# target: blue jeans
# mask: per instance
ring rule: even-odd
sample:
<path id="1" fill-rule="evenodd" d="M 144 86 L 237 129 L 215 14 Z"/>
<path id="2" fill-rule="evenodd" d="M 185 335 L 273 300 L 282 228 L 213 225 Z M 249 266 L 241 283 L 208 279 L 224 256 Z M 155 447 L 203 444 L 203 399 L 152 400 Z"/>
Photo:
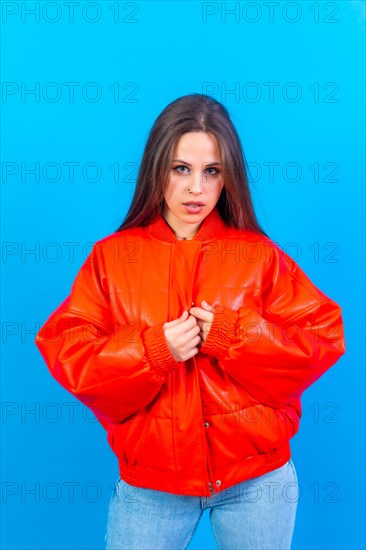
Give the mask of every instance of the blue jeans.
<path id="1" fill-rule="evenodd" d="M 198 526 L 201 517 L 205 509 L 210 508 L 210 520 L 217 545 L 220 550 L 286 550 L 290 549 L 294 527 L 298 498 L 298 480 L 294 465 L 291 458 L 285 465 L 261 476 L 237 484 L 211 496 L 205 497 L 178 495 L 161 491 L 131 486 L 120 478 L 116 482 L 109 506 L 107 526 L 107 531 L 105 536 L 106 550 L 126 549 L 131 550 L 183 550 L 187 548 Z"/>

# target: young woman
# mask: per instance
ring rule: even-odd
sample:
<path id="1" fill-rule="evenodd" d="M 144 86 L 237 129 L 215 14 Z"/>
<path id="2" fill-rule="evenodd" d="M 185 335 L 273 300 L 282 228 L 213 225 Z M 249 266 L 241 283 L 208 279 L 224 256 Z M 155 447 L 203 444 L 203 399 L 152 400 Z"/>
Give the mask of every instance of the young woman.
<path id="1" fill-rule="evenodd" d="M 134 196 L 125 220 L 115 232 L 96 242 L 74 281 L 69 296 L 55 310 L 38 333 L 35 341 L 56 381 L 92 410 L 108 433 L 108 441 L 118 459 L 119 473 L 109 505 L 106 538 L 106 549 L 186 549 L 205 509 L 209 509 L 214 535 L 219 549 L 290 549 L 296 515 L 298 482 L 289 442 L 299 429 L 302 393 L 345 353 L 341 308 L 314 285 L 301 268 L 268 237 L 257 222 L 249 190 L 242 148 L 226 108 L 215 100 L 199 93 L 178 98 L 166 107 L 154 123 L 144 151 Z"/>

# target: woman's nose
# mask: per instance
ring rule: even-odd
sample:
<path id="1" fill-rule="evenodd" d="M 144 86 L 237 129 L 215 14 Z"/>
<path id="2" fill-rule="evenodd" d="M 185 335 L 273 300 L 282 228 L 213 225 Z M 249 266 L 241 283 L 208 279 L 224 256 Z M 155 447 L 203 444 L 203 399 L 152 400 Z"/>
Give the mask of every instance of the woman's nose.
<path id="1" fill-rule="evenodd" d="M 203 176 L 201 172 L 199 172 L 193 174 L 190 183 L 190 191 L 193 193 L 198 193 L 202 192 L 202 188 Z"/>

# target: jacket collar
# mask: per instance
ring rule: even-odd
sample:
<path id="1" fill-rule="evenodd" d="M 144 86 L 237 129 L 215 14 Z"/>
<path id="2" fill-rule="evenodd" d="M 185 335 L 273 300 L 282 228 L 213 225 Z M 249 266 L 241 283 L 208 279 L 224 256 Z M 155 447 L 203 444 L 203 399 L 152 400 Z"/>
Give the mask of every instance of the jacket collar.
<path id="1" fill-rule="evenodd" d="M 195 236 L 190 240 L 203 242 L 212 240 L 218 237 L 227 226 L 226 225 L 218 210 L 217 206 L 216 206 L 205 218 Z M 178 240 L 172 228 L 168 224 L 163 216 L 160 213 L 146 228 L 149 233 L 154 237 L 165 242 L 177 242 Z"/>

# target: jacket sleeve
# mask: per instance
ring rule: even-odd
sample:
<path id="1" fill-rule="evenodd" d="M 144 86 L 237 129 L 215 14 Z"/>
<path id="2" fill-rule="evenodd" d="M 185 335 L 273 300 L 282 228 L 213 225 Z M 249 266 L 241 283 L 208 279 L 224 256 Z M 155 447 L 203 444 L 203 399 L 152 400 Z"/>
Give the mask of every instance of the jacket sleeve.
<path id="1" fill-rule="evenodd" d="M 205 342 L 199 352 L 216 357 L 220 367 L 239 383 L 260 402 L 276 407 L 280 407 L 299 399 L 306 388 L 312 384 L 345 353 L 345 343 L 341 308 L 314 285 L 292 258 L 275 245 L 263 277 L 264 281 L 262 289 L 262 312 L 255 311 L 244 304 L 236 310 L 220 305 L 214 306 L 214 317 Z"/>
<path id="2" fill-rule="evenodd" d="M 166 379 L 166 374 L 173 368 L 180 366 L 171 353 L 166 341 L 161 323 L 142 330 L 134 324 L 122 326 L 114 323 L 108 295 L 103 286 L 106 275 L 101 278 L 101 257 L 96 242 L 90 254 L 82 266 L 74 281 L 69 295 L 50 316 L 38 332 L 35 339 L 36 344 L 54 378 L 68 391 L 92 410 L 105 429 L 107 424 L 120 422 L 147 404 L 156 396 Z"/>

